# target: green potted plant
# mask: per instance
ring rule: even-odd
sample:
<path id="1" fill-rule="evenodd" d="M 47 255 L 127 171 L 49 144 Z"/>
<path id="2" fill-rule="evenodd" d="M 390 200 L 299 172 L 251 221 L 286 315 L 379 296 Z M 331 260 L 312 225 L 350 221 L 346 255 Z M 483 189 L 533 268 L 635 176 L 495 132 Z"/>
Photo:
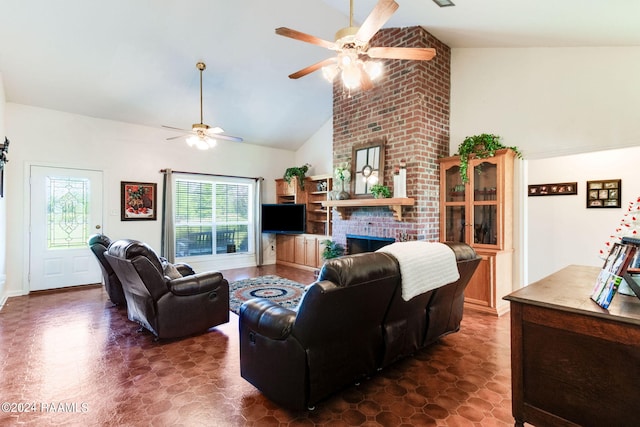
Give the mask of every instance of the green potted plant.
<path id="1" fill-rule="evenodd" d="M 380 184 L 376 184 L 372 186 L 371 186 L 370 190 L 371 192 L 374 196 L 374 198 L 390 198 L 391 196 L 391 192 L 389 188 L 389 187 Z"/>
<path id="2" fill-rule="evenodd" d="M 299 167 L 293 167 L 287 168 L 282 178 L 290 185 L 292 178 L 297 178 L 301 189 L 304 190 L 304 182 L 307 172 L 311 166 L 309 163 L 305 163 L 305 164 Z"/>
<path id="3" fill-rule="evenodd" d="M 462 143 L 458 147 L 456 155 L 460 156 L 460 172 L 463 184 L 469 182 L 468 171 L 468 163 L 471 156 L 478 158 L 484 158 L 493 157 L 498 150 L 503 149 L 510 149 L 514 151 L 518 158 L 522 158 L 522 154 L 516 146 L 505 146 L 500 141 L 500 137 L 496 135 L 483 133 L 483 134 L 466 137 Z"/>
<path id="4" fill-rule="evenodd" d="M 322 256 L 325 260 L 342 256 L 345 252 L 344 246 L 331 240 L 327 239 L 321 242 L 324 246 L 324 249 L 322 253 Z"/>

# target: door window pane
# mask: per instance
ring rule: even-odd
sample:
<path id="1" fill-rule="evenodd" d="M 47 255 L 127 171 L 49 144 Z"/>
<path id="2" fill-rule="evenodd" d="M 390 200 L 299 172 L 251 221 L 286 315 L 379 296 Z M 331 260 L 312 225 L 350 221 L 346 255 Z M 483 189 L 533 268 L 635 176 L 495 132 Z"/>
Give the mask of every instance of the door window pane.
<path id="1" fill-rule="evenodd" d="M 89 202 L 90 188 L 89 179 L 64 177 L 46 177 L 47 215 L 47 248 L 52 249 L 63 249 L 85 247 L 89 236 Z"/>

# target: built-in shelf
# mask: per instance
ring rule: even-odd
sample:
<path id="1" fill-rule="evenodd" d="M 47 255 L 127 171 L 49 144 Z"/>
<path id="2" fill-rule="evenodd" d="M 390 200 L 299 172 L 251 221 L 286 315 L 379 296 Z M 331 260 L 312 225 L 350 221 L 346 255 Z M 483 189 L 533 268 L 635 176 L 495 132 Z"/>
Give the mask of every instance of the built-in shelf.
<path id="1" fill-rule="evenodd" d="M 378 199 L 372 198 L 366 199 L 329 200 L 322 202 L 322 205 L 326 207 L 336 208 L 336 209 L 340 216 L 344 218 L 344 209 L 363 207 L 375 207 L 386 206 L 393 211 L 395 217 L 398 221 L 402 221 L 402 206 L 412 206 L 415 204 L 415 200 L 411 198 L 380 198 Z"/>

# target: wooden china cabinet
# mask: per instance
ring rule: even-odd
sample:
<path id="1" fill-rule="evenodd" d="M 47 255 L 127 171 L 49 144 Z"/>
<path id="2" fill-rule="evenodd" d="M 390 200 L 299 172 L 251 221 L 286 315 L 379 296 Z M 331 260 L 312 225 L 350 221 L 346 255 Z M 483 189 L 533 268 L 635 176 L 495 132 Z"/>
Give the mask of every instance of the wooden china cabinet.
<path id="1" fill-rule="evenodd" d="M 306 269 L 314 270 L 322 266 L 324 262 L 322 256 L 325 240 L 331 239 L 331 210 L 322 205 L 328 200 L 329 193 L 332 186 L 332 175 L 318 175 L 305 178 L 304 188 L 301 188 L 296 179 L 288 183 L 282 179 L 276 179 L 276 197 L 277 203 L 293 203 L 306 205 L 306 234 L 280 234 L 276 236 L 276 263 Z"/>
<path id="2" fill-rule="evenodd" d="M 509 149 L 496 151 L 495 156 L 483 159 L 470 158 L 468 166 L 468 182 L 464 183 L 460 174 L 460 158 L 456 156 L 440 159 L 440 240 L 463 242 L 473 247 L 482 260 L 465 291 L 465 306 L 500 316 L 509 310 L 508 302 L 502 298 L 512 291 L 513 235 L 513 173 L 515 152 Z"/>

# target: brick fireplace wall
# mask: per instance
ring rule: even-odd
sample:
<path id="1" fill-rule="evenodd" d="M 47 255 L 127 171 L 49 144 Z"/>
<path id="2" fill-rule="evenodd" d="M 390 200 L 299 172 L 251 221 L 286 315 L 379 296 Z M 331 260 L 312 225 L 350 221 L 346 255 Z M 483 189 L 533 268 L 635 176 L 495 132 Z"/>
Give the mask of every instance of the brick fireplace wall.
<path id="1" fill-rule="evenodd" d="M 398 240 L 426 239 L 433 242 L 439 240 L 439 166 L 436 159 L 449 155 L 450 69 L 451 49 L 420 27 L 385 29 L 379 31 L 371 42 L 371 46 L 416 47 L 430 47 L 436 49 L 436 56 L 429 61 L 384 60 L 385 74 L 381 81 L 377 81 L 372 90 L 347 93 L 340 82 L 333 83 L 333 157 L 334 167 L 352 156 L 352 147 L 366 144 L 380 138 L 386 138 L 384 174 L 383 183 L 392 188 L 394 168 L 404 159 L 407 164 L 407 197 L 414 198 L 416 202 L 414 207 L 405 207 L 402 222 L 396 221 L 388 208 L 353 208 L 342 220 L 337 214 L 333 215 L 333 239 L 345 244 L 347 234 L 394 238 Z"/>

